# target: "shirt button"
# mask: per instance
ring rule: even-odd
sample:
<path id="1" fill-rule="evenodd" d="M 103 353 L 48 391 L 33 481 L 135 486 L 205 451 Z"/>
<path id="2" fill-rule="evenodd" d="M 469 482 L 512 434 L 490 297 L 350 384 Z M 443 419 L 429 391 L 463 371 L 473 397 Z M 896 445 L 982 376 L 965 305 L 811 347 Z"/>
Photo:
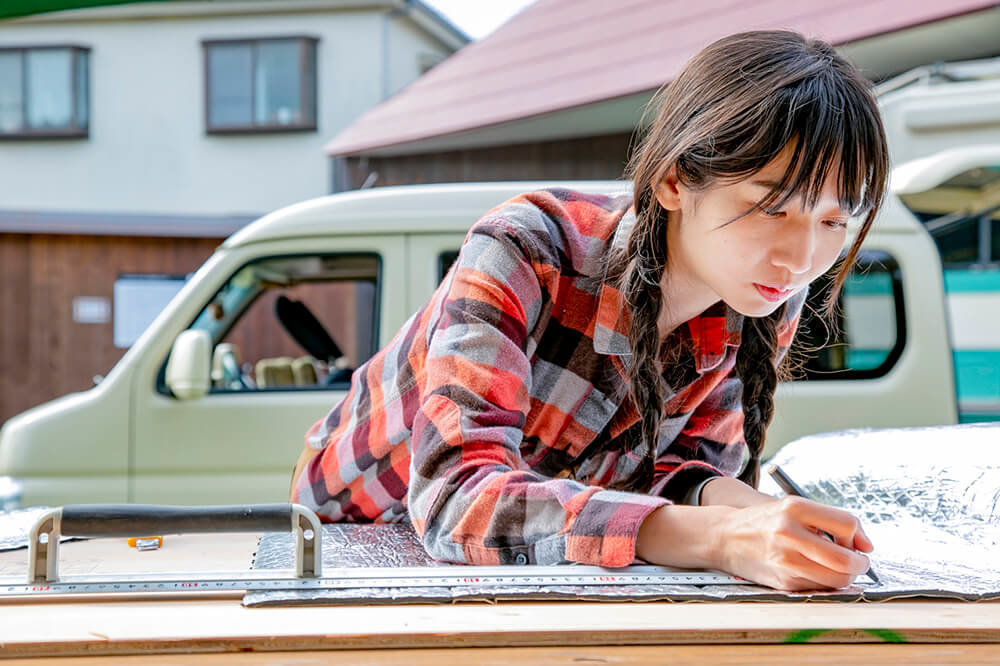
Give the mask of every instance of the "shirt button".
<path id="1" fill-rule="evenodd" d="M 523 553 L 518 553 L 515 558 L 515 562 L 520 565 L 525 565 L 528 561 L 528 557 Z"/>

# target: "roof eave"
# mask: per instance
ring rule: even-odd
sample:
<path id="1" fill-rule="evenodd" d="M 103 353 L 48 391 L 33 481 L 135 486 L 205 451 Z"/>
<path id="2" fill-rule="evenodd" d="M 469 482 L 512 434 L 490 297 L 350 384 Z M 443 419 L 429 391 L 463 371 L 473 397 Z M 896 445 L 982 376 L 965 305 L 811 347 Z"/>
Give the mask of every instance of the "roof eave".
<path id="1" fill-rule="evenodd" d="M 12 19 L 10 23 L 43 24 L 50 23 L 156 19 L 194 17 L 201 18 L 238 15 L 264 15 L 306 13 L 345 10 L 373 9 L 384 10 L 403 9 L 408 5 L 407 0 L 282 0 L 278 2 L 271 0 L 173 0 L 168 2 L 150 2 L 90 7 L 58 11 Z M 437 21 L 447 21 L 438 14 Z"/>

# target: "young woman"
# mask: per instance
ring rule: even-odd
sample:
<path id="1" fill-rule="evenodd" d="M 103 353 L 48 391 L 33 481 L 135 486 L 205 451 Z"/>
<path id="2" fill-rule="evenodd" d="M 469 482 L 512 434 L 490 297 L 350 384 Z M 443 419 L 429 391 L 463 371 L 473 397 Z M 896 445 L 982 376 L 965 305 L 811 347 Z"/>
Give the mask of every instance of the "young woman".
<path id="1" fill-rule="evenodd" d="M 429 302 L 408 321 L 390 344 L 354 373 L 349 395 L 307 433 L 307 446 L 294 471 L 293 498 L 331 521 L 395 521 L 409 517 L 431 556 L 453 562 L 481 564 L 574 562 L 619 567 L 639 558 L 662 565 L 721 569 L 779 589 L 842 588 L 867 569 L 871 544 L 854 515 L 799 498 L 778 500 L 755 490 L 779 369 L 791 343 L 809 283 L 832 268 L 845 245 L 849 219 L 861 219 L 853 243 L 836 271 L 835 288 L 839 289 L 881 204 L 888 167 L 886 140 L 870 84 L 828 45 L 784 30 L 735 34 L 706 47 L 657 98 L 658 111 L 628 168 L 635 194 L 611 198 L 555 189 L 521 195 L 486 213 L 469 231 L 458 259 Z"/>

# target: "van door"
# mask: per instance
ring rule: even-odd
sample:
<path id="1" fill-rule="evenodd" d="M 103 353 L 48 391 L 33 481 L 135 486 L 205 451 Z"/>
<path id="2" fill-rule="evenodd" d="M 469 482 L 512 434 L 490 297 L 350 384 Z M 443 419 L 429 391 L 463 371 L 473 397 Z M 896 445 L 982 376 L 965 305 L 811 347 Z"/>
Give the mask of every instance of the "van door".
<path id="1" fill-rule="evenodd" d="M 456 258 L 465 236 L 465 233 L 412 233 L 407 236 L 408 249 L 410 258 L 410 270 L 411 278 L 407 284 L 409 309 L 414 312 L 427 302 Z"/>
<path id="2" fill-rule="evenodd" d="M 165 384 L 166 357 L 157 359 L 143 375 L 149 384 L 137 386 L 133 425 L 130 502 L 184 504 L 286 502 L 292 467 L 303 445 L 305 431 L 347 394 L 351 373 L 386 342 L 405 317 L 404 298 L 394 286 L 406 280 L 403 236 L 392 235 L 376 237 L 349 236 L 302 239 L 254 244 L 233 251 L 244 253 L 214 293 L 205 293 L 197 316 L 188 326 L 209 331 L 213 347 L 210 392 L 201 398 L 183 401 L 173 396 Z"/>

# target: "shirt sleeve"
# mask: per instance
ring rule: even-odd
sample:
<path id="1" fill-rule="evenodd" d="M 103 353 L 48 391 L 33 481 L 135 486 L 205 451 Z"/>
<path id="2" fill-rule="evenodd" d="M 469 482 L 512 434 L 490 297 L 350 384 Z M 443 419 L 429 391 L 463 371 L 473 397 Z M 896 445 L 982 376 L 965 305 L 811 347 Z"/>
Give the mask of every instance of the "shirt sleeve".
<path id="1" fill-rule="evenodd" d="M 543 316 L 550 280 L 557 280 L 559 271 L 536 258 L 528 235 L 539 231 L 517 231 L 510 222 L 494 214 L 479 221 L 468 234 L 452 273 L 438 297 L 436 320 L 428 328 L 425 389 L 413 424 L 408 506 L 412 522 L 430 555 L 438 559 L 469 564 L 533 563 L 548 564 L 569 561 L 613 567 L 633 562 L 637 532 L 647 514 L 668 502 L 660 497 L 612 491 L 566 479 L 552 479 L 533 472 L 521 459 L 520 446 L 530 402 L 531 368 L 526 351 L 529 335 Z"/>
<path id="2" fill-rule="evenodd" d="M 654 484 L 650 492 L 676 503 L 697 504 L 704 483 L 718 476 L 736 476 L 742 466 L 746 449 L 743 428 L 742 383 L 733 369 L 720 380 L 696 406 L 675 441 L 667 444 L 665 451 L 655 462 Z M 808 291 L 804 289 L 790 298 L 778 330 L 778 351 L 775 361 L 776 368 L 782 363 L 792 343 Z"/>

